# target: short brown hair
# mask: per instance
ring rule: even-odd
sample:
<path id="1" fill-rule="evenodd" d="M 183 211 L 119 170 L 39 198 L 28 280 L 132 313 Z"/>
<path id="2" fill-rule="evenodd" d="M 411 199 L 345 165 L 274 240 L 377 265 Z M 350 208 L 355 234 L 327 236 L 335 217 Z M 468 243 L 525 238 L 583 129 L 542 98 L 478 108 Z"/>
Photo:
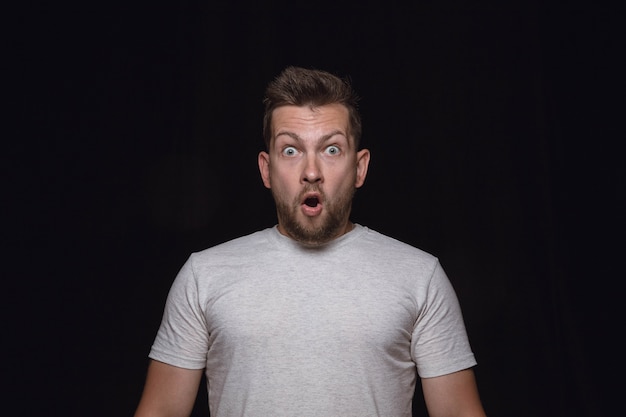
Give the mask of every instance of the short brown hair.
<path id="1" fill-rule="evenodd" d="M 279 107 L 287 105 L 302 106 L 307 105 L 314 107 L 332 104 L 343 104 L 349 111 L 349 130 L 348 135 L 353 137 L 355 148 L 358 149 L 361 137 L 361 118 L 357 106 L 359 98 L 354 91 L 349 80 L 340 78 L 326 71 L 291 66 L 284 69 L 267 87 L 264 99 L 265 111 L 263 121 L 263 136 L 266 147 L 269 151 L 272 134 L 271 128 L 273 111 Z"/>

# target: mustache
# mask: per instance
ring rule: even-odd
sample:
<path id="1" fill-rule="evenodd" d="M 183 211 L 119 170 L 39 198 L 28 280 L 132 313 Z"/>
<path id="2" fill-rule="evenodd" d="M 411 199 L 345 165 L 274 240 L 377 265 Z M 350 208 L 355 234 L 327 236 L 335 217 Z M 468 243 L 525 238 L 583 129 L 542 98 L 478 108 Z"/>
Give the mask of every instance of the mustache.
<path id="1" fill-rule="evenodd" d="M 311 193 L 315 193 L 319 195 L 322 200 L 325 198 L 325 194 L 323 190 L 321 189 L 319 185 L 316 184 L 310 185 L 307 184 L 303 189 L 298 195 L 297 200 L 298 198 L 298 202 L 303 200 L 305 195 Z"/>
<path id="2" fill-rule="evenodd" d="M 300 194 L 303 195 L 307 193 L 314 192 L 316 192 L 322 194 L 323 192 L 321 188 L 318 184 L 306 184 Z"/>

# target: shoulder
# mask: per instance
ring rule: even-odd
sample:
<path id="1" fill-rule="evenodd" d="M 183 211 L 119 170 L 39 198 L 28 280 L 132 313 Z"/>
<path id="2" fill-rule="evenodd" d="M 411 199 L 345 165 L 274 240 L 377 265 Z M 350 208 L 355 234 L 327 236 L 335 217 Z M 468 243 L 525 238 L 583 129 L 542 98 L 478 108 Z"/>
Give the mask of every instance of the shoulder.
<path id="1" fill-rule="evenodd" d="M 421 282 L 426 284 L 439 268 L 439 261 L 436 256 L 414 246 L 389 236 L 363 226 L 359 226 L 360 230 L 358 237 L 351 246 L 349 257 L 356 264 L 366 265 L 370 272 L 378 272 L 387 276 L 393 276 L 399 279 L 407 279 L 413 282 L 417 276 Z"/>
<path id="2" fill-rule="evenodd" d="M 212 247 L 194 253 L 195 256 L 203 256 L 215 253 L 228 253 L 234 251 L 239 251 L 244 248 L 254 248 L 260 246 L 267 245 L 273 229 L 268 228 L 244 236 L 238 237 Z"/>
<path id="3" fill-rule="evenodd" d="M 191 254 L 188 261 L 195 267 L 204 265 L 236 263 L 265 253 L 269 246 L 271 246 L 271 236 L 273 232 L 271 228 L 266 229 L 233 239 L 217 245 Z"/>
<path id="4" fill-rule="evenodd" d="M 364 226 L 361 226 L 364 232 L 361 235 L 360 244 L 370 252 L 374 252 L 379 254 L 379 256 L 391 257 L 393 259 L 410 259 L 421 262 L 433 264 L 438 262 L 438 258 L 434 255 L 414 246 Z"/>

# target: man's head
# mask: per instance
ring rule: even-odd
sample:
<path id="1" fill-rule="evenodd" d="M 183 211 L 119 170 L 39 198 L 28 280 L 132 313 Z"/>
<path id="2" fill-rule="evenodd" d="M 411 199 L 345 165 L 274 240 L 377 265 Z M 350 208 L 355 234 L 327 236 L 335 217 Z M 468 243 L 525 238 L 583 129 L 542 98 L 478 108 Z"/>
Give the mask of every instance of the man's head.
<path id="1" fill-rule="evenodd" d="M 265 112 L 263 122 L 263 133 L 266 149 L 270 148 L 273 112 L 276 108 L 288 105 L 318 107 L 329 104 L 342 104 L 348 110 L 350 127 L 349 134 L 354 142 L 355 148 L 359 149 L 361 137 L 361 119 L 358 109 L 358 97 L 347 79 L 342 79 L 328 72 L 291 66 L 283 70 L 267 87 L 264 100 Z"/>
<path id="2" fill-rule="evenodd" d="M 363 184 L 367 173 L 370 155 L 367 149 L 357 150 L 361 128 L 354 94 L 348 84 L 326 72 L 307 70 L 292 67 L 284 71 L 268 88 L 264 129 L 267 151 L 259 154 L 258 161 L 260 172 L 265 186 L 271 190 L 276 203 L 279 232 L 307 245 L 318 246 L 328 242 L 351 230 L 353 226 L 349 219 L 354 191 Z"/>

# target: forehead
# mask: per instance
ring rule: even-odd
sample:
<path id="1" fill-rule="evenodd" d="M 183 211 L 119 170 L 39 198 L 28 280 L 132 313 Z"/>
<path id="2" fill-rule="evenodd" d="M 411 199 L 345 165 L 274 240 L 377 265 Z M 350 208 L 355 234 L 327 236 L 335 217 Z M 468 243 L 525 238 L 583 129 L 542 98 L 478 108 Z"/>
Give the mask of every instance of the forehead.
<path id="1" fill-rule="evenodd" d="M 295 106 L 289 105 L 276 108 L 273 113 L 272 118 L 273 136 L 274 138 L 283 131 L 287 131 L 297 133 L 324 134 L 331 130 L 338 130 L 348 137 L 349 117 L 348 109 L 343 104 L 331 104 L 317 107 L 305 106 Z"/>

